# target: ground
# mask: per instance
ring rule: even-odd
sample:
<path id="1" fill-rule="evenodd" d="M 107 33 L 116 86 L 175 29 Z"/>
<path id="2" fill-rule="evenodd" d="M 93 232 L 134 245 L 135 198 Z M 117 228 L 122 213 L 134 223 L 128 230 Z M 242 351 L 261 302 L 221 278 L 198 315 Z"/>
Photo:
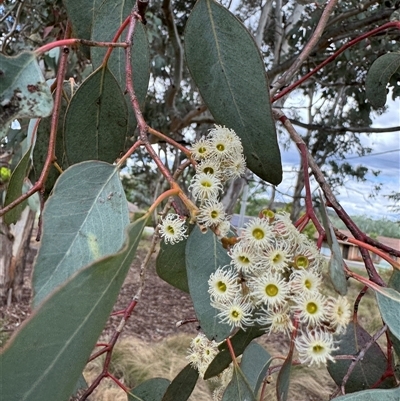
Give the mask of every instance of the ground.
<path id="1" fill-rule="evenodd" d="M 169 285 L 158 277 L 155 270 L 155 254 L 151 260 L 146 273 L 145 287 L 142 296 L 131 317 L 123 331 L 123 337 L 132 335 L 146 341 L 157 341 L 171 335 L 183 332 L 197 334 L 196 323 L 184 325 L 177 328 L 176 323 L 181 320 L 195 317 L 193 306 L 189 295 Z M 4 306 L 0 308 L 0 321 L 3 327 L 0 338 L 7 337 L 30 315 L 31 283 L 32 265 L 39 246 L 33 242 L 26 267 L 22 302 L 13 304 L 8 307 Z M 125 309 L 137 291 L 140 265 L 146 254 L 146 247 L 139 247 L 136 257 L 131 267 L 114 308 L 114 312 Z M 120 323 L 121 316 L 110 316 L 102 335 L 107 337 Z"/>

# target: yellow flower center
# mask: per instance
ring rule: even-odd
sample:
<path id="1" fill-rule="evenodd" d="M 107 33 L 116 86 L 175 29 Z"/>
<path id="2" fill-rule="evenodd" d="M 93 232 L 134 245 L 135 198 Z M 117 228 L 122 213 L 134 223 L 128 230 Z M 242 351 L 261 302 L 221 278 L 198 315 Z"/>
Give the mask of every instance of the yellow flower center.
<path id="1" fill-rule="evenodd" d="M 305 286 L 309 291 L 312 286 L 312 284 L 310 280 L 306 279 L 304 283 Z"/>
<path id="2" fill-rule="evenodd" d="M 235 318 L 235 319 L 239 318 L 240 314 L 238 310 L 233 310 L 231 313 L 231 317 Z"/>
<path id="3" fill-rule="evenodd" d="M 268 296 L 273 297 L 277 295 L 279 291 L 278 287 L 274 284 L 268 284 L 265 289 L 265 291 Z"/>
<path id="4" fill-rule="evenodd" d="M 203 181 L 202 183 L 201 181 L 201 185 L 204 187 L 210 188 L 212 186 L 211 182 L 207 181 Z"/>
<path id="5" fill-rule="evenodd" d="M 204 173 L 213 175 L 214 173 L 214 169 L 211 167 L 205 167 L 203 171 Z"/>
<path id="6" fill-rule="evenodd" d="M 274 264 L 275 263 L 279 263 L 281 262 L 283 258 L 282 254 L 278 253 L 276 253 L 272 260 Z"/>
<path id="7" fill-rule="evenodd" d="M 317 354 L 324 352 L 324 347 L 320 345 L 316 344 L 318 345 L 314 345 L 313 348 L 313 352 Z"/>
<path id="8" fill-rule="evenodd" d="M 219 214 L 218 211 L 214 210 L 210 213 L 212 214 L 210 214 L 213 219 L 217 218 Z"/>
<path id="9" fill-rule="evenodd" d="M 207 149 L 204 147 L 200 147 L 198 150 L 198 151 L 200 154 L 205 153 L 206 153 Z"/>
<path id="10" fill-rule="evenodd" d="M 314 314 L 318 312 L 318 306 L 317 304 L 313 302 L 309 302 L 306 307 L 307 312 L 311 314 Z"/>
<path id="11" fill-rule="evenodd" d="M 248 257 L 241 255 L 243 256 L 239 256 L 238 259 L 241 263 L 245 264 L 249 264 L 250 263 L 250 259 L 249 261 Z"/>
<path id="12" fill-rule="evenodd" d="M 337 310 L 337 314 L 340 318 L 342 316 L 344 312 L 341 307 L 338 307 Z"/>
<path id="13" fill-rule="evenodd" d="M 217 283 L 217 287 L 220 292 L 226 292 L 227 288 L 226 284 L 222 281 L 218 281 Z"/>
<path id="14" fill-rule="evenodd" d="M 175 231 L 173 227 L 174 226 L 168 225 L 166 229 L 166 231 L 172 235 L 175 234 Z"/>
<path id="15" fill-rule="evenodd" d="M 225 146 L 222 144 L 217 144 L 216 147 L 218 151 L 223 152 L 225 150 Z"/>
<path id="16" fill-rule="evenodd" d="M 255 228 L 252 232 L 253 237 L 258 240 L 260 240 L 264 238 L 265 234 L 263 230 L 259 228 Z"/>
<path id="17" fill-rule="evenodd" d="M 295 258 L 295 267 L 298 268 L 307 269 L 309 265 L 309 261 L 307 257 L 302 255 L 300 255 Z"/>

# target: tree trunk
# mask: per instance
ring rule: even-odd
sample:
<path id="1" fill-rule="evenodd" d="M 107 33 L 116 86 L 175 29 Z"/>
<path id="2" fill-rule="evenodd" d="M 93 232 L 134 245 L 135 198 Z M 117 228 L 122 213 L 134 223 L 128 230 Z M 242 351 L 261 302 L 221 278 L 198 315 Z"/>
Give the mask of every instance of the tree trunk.
<path id="1" fill-rule="evenodd" d="M 1 220 L 0 223 L 1 236 L 0 255 L 0 303 L 4 304 L 5 302 L 9 303 L 13 300 L 19 302 L 22 298 L 24 278 L 24 274 L 27 256 L 29 250 L 32 231 L 34 222 L 35 214 L 28 206 L 22 213 L 21 217 L 16 224 L 9 227 Z"/>

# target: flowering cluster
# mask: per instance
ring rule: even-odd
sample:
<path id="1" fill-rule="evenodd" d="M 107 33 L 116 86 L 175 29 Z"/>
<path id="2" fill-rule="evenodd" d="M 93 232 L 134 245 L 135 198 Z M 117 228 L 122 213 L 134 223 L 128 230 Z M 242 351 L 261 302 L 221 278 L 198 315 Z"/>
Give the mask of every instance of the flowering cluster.
<path id="1" fill-rule="evenodd" d="M 204 334 L 200 333 L 191 341 L 187 358 L 195 369 L 197 369 L 201 378 L 204 378 L 204 375 L 209 365 L 218 353 L 218 342 L 208 340 Z M 211 379 L 216 385 L 216 386 L 213 392 L 213 400 L 221 400 L 224 392 L 229 382 L 231 381 L 233 373 L 233 366 L 232 363 L 219 375 Z"/>
<path id="2" fill-rule="evenodd" d="M 209 341 L 204 334 L 200 333 L 191 341 L 189 349 L 189 354 L 187 358 L 190 362 L 192 366 L 198 370 L 200 376 L 203 378 L 208 366 L 214 358 L 218 353 L 218 345 L 214 340 Z"/>
<path id="3" fill-rule="evenodd" d="M 219 196 L 224 184 L 227 180 L 239 177 L 244 174 L 246 166 L 243 154 L 243 148 L 240 139 L 233 130 L 216 125 L 210 131 L 206 138 L 203 138 L 193 144 L 191 151 L 192 157 L 197 163 L 196 172 L 190 183 L 189 189 L 194 197 L 199 203 L 199 212 L 197 216 L 197 223 L 206 228 L 212 227 L 219 237 L 226 236 L 230 228 L 230 224 L 225 212 L 223 204 L 219 201 Z M 159 225 L 161 236 L 165 242 L 173 244 L 182 240 L 187 237 L 186 232 L 185 221 L 175 214 L 169 214 L 163 219 Z"/>
<path id="4" fill-rule="evenodd" d="M 292 322 L 295 317 L 299 320 L 302 334 L 294 341 L 301 361 L 310 365 L 324 363 L 329 359 L 333 360 L 331 353 L 334 349 L 333 334 L 343 332 L 351 317 L 350 305 L 345 297 L 326 297 L 320 292 L 321 282 L 321 270 L 323 259 L 315 245 L 296 229 L 291 222 L 288 213 L 274 213 L 269 210 L 261 212 L 260 217 L 250 220 L 244 228 L 239 241 L 228 251 L 232 260 L 230 265 L 217 269 L 209 278 L 209 290 L 212 306 L 219 310 L 220 321 L 229 324 L 234 328 L 239 327 L 244 329 L 249 326 L 258 325 L 264 327 L 268 333 L 279 332 L 290 334 L 294 328 Z"/>
<path id="5" fill-rule="evenodd" d="M 207 137 L 200 140 L 193 144 L 191 151 L 193 159 L 197 162 L 196 171 L 189 188 L 193 196 L 199 203 L 199 213 L 197 217 L 197 222 L 205 227 L 213 227 L 220 237 L 226 236 L 229 231 L 230 224 L 225 213 L 223 205 L 219 200 L 219 195 L 222 189 L 223 185 L 227 180 L 239 177 L 244 174 L 246 165 L 243 154 L 243 148 L 240 139 L 233 130 L 216 125 L 211 129 Z"/>

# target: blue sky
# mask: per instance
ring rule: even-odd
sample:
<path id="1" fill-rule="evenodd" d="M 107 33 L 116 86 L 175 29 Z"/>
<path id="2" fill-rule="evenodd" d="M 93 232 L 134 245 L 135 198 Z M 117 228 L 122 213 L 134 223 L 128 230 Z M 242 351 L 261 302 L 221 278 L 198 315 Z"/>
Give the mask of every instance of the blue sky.
<path id="1" fill-rule="evenodd" d="M 362 164 L 372 169 L 381 171 L 378 177 L 374 177 L 371 173 L 367 174 L 367 182 L 358 182 L 349 179 L 338 195 L 338 199 L 341 204 L 350 215 L 366 215 L 374 219 L 383 218 L 394 220 L 400 220 L 400 215 L 390 211 L 389 206 L 391 202 L 383 196 L 394 191 L 400 191 L 400 131 L 388 133 L 360 134 L 362 143 L 372 148 L 371 154 L 364 157 L 356 157 L 350 154 L 347 161 L 354 165 Z M 295 182 L 296 174 L 290 171 L 299 167 L 299 155 L 296 147 L 292 144 L 288 150 L 281 149 L 284 174 L 283 182 L 276 188 L 283 193 L 291 193 Z M 373 127 L 385 127 L 400 126 L 400 98 L 395 101 L 390 101 L 388 111 L 381 115 L 374 118 Z M 368 198 L 375 184 L 383 183 L 381 191 L 375 198 Z M 290 201 L 290 199 L 279 193 L 276 200 Z M 318 188 L 314 184 L 312 188 Z"/>

